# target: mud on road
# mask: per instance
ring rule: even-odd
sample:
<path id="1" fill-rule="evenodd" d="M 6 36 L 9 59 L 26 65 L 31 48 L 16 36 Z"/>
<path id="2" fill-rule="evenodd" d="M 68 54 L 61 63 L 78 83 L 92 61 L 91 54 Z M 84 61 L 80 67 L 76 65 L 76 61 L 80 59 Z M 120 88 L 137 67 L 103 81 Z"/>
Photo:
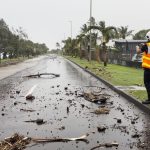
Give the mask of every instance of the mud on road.
<path id="1" fill-rule="evenodd" d="M 145 150 L 150 149 L 150 144 L 149 139 L 150 133 L 149 129 L 150 123 L 150 119 L 149 114 L 144 113 L 133 104 L 130 103 L 125 99 L 110 89 L 102 83 L 70 62 L 60 57 L 53 59 L 47 57 L 40 60 L 37 65 L 19 72 L 0 81 L 0 141 L 4 140 L 4 138 L 9 137 L 15 133 L 17 133 L 26 137 L 37 138 L 63 139 L 64 138 L 76 138 L 84 135 L 85 141 L 58 141 L 39 143 L 34 143 L 32 142 L 26 146 L 26 150 L 40 150 L 42 149 L 47 150 L 51 149 L 56 150 L 74 150 L 78 149 L 81 150 L 102 149 L 110 149 L 127 150 L 132 149 L 136 150 L 145 149 Z M 32 74 L 36 74 L 39 73 L 51 73 L 60 74 L 60 77 L 56 77 L 45 75 L 38 78 L 30 78 L 24 77 Z M 31 92 L 35 99 L 30 100 L 26 100 L 26 95 Z"/>

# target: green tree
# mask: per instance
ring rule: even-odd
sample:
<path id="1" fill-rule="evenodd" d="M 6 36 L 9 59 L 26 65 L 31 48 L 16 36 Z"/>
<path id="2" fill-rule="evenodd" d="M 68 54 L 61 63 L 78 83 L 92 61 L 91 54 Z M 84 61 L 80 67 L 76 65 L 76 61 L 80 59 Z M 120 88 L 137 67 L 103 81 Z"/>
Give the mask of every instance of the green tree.
<path id="1" fill-rule="evenodd" d="M 57 41 L 56 45 L 57 49 L 61 50 L 60 49 L 60 45 Z"/>
<path id="2" fill-rule="evenodd" d="M 81 32 L 77 37 L 78 41 L 80 45 L 80 53 L 82 56 L 82 50 L 87 50 L 89 56 L 90 50 L 89 44 L 90 42 L 90 34 L 91 36 L 91 47 L 95 49 L 96 45 L 97 37 L 98 34 L 94 32 L 89 31 L 93 29 L 88 29 L 91 27 L 86 24 L 84 24 L 81 28 Z M 95 18 L 91 17 L 89 21 L 90 22 L 91 20 L 91 25 L 94 26 L 95 24 Z M 89 61 L 89 58 L 88 59 Z"/>
<path id="3" fill-rule="evenodd" d="M 3 53 L 3 57 L 4 59 L 8 57 L 5 56 L 7 55 L 7 51 L 6 48 L 9 44 L 10 39 L 12 35 L 11 31 L 10 31 L 8 26 L 3 19 L 0 19 L 0 53 Z"/>
<path id="4" fill-rule="evenodd" d="M 65 50 L 65 54 L 73 56 L 77 56 L 78 52 L 78 46 L 77 48 L 78 42 L 78 40 L 77 39 L 73 39 L 69 37 L 67 40 L 62 41 L 64 44 L 64 48 L 63 49 Z"/>
<path id="5" fill-rule="evenodd" d="M 134 41 L 135 40 L 145 40 L 145 36 L 148 31 L 150 31 L 150 29 L 144 29 L 139 31 L 133 36 Z"/>
<path id="6" fill-rule="evenodd" d="M 91 30 L 91 29 L 95 30 L 98 30 L 100 32 L 101 36 L 102 45 L 103 55 L 104 66 L 107 66 L 108 59 L 107 48 L 106 43 L 108 43 L 111 38 L 112 40 L 113 36 L 112 31 L 116 32 L 116 28 L 112 26 L 106 26 L 105 21 L 100 21 L 98 25 L 92 26 L 88 29 Z"/>
<path id="7" fill-rule="evenodd" d="M 121 27 L 117 29 L 118 33 L 118 38 L 126 39 L 126 37 L 131 36 L 133 31 L 134 30 L 129 30 L 128 32 L 128 26 L 123 27 L 122 25 Z"/>

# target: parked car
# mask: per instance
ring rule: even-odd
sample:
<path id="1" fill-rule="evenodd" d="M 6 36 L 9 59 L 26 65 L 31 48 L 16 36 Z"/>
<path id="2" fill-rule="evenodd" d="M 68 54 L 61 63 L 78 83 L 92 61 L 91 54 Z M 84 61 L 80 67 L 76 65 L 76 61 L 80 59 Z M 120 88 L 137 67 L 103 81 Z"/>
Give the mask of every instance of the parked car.
<path id="1" fill-rule="evenodd" d="M 134 54 L 132 58 L 132 61 L 137 62 L 142 62 L 142 54 Z"/>

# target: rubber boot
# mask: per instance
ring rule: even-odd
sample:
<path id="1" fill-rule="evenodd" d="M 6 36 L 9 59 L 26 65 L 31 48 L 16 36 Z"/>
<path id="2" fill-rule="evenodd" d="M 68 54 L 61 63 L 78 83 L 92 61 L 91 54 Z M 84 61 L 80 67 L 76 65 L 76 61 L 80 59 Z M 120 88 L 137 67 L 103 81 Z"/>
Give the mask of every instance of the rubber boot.
<path id="1" fill-rule="evenodd" d="M 148 95 L 148 99 L 142 102 L 142 104 L 150 104 L 150 93 L 149 95 L 150 92 L 148 91 L 147 90 Z"/>

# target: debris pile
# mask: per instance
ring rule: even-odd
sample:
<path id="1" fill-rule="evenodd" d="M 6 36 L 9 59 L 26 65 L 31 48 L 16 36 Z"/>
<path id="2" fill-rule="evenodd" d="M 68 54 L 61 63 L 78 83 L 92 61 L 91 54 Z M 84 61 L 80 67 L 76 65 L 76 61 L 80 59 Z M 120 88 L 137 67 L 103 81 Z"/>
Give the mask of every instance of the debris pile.
<path id="1" fill-rule="evenodd" d="M 99 87 L 89 87 L 86 89 L 84 89 L 82 93 L 78 94 L 78 97 L 83 97 L 87 100 L 91 102 L 105 104 L 106 102 L 110 97 L 110 95 L 102 92 L 103 88 Z"/>
<path id="2" fill-rule="evenodd" d="M 110 109 L 105 107 L 103 108 L 99 108 L 97 109 L 93 112 L 91 113 L 100 114 L 109 114 Z"/>
<path id="3" fill-rule="evenodd" d="M 26 148 L 26 144 L 27 145 L 31 142 L 31 138 L 25 137 L 16 133 L 12 136 L 4 139 L 4 141 L 1 141 L 0 144 L 0 149 L 3 150 L 22 150 Z"/>
<path id="4" fill-rule="evenodd" d="M 84 98 L 89 101 L 97 103 L 97 102 L 106 103 L 106 100 L 109 98 L 103 94 L 97 95 L 93 94 L 95 93 L 90 92 L 88 93 L 84 92 Z"/>

